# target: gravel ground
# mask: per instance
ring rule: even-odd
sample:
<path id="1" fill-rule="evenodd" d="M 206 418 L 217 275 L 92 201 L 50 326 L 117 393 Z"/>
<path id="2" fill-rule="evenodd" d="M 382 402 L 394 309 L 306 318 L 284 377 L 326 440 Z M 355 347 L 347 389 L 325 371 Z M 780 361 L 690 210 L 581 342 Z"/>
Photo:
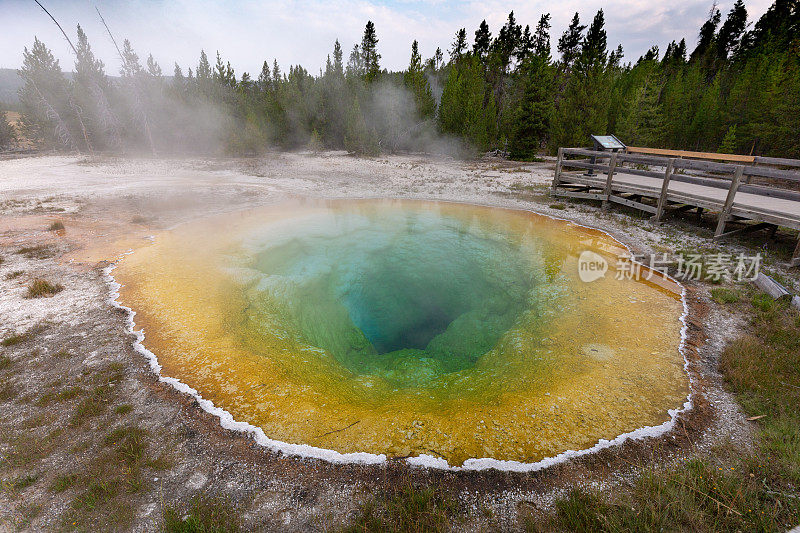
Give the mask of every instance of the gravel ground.
<path id="1" fill-rule="evenodd" d="M 463 516 L 453 527 L 458 530 L 493 529 L 518 530 L 525 515 L 547 509 L 555 497 L 577 484 L 600 487 L 623 486 L 636 476 L 640 465 L 664 465 L 725 446 L 750 447 L 752 429 L 722 385 L 716 362 L 725 344 L 747 319 L 712 304 L 706 284 L 689 284 L 687 290 L 690 311 L 687 355 L 695 384 L 693 409 L 681 417 L 675 429 L 662 437 L 628 443 L 536 472 L 516 474 L 493 471 L 457 472 L 411 467 L 399 460 L 376 466 L 342 465 L 277 455 L 257 446 L 248 436 L 227 431 L 192 400 L 160 382 L 132 346 L 133 337 L 125 332 L 127 314 L 110 306 L 103 268 L 153 233 L 208 214 L 271 204 L 292 197 L 391 197 L 456 201 L 532 210 L 606 230 L 637 253 L 659 253 L 687 249 L 715 249 L 707 229 L 687 219 L 660 226 L 620 210 L 603 211 L 590 204 L 557 202 L 546 195 L 553 162 L 520 164 L 493 158 L 465 161 L 409 155 L 360 160 L 341 153 L 307 154 L 273 154 L 257 159 L 133 159 L 42 156 L 0 160 L 0 339 L 6 339 L 0 350 L 0 405 L 0 531 L 72 529 L 158 530 L 163 508 L 201 493 L 231 501 L 242 514 L 248 529 L 302 531 L 331 529 L 346 522 L 370 495 L 408 480 L 442 486 L 458 501 Z M 49 298 L 26 298 L 27 286 L 38 277 L 64 288 Z M 753 251 L 742 244 L 729 244 L 730 253 Z M 53 221 L 63 221 L 65 231 L 48 230 Z M 135 442 L 137 453 L 119 445 Z"/>

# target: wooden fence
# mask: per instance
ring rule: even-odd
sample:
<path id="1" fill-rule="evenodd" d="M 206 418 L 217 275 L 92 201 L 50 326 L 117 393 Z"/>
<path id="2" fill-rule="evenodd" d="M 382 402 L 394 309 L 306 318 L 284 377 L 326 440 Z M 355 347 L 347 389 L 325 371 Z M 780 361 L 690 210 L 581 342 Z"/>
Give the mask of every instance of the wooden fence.
<path id="1" fill-rule="evenodd" d="M 651 213 L 656 222 L 661 223 L 676 213 L 696 209 L 699 214 L 706 210 L 720 213 L 714 237 L 718 239 L 741 233 L 770 228 L 773 235 L 778 226 L 800 230 L 800 160 L 629 147 L 626 152 L 605 152 L 582 148 L 560 148 L 551 190 L 553 196 L 599 200 L 606 209 L 613 202 Z M 800 265 L 800 240 L 789 263 L 794 266 Z M 727 231 L 728 223 L 745 221 L 755 221 Z"/>

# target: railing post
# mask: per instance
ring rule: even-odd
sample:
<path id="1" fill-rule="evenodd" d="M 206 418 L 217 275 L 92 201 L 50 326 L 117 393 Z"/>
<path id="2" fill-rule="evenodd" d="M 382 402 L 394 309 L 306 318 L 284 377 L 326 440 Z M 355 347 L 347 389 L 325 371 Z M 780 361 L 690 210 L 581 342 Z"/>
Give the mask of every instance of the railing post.
<path id="1" fill-rule="evenodd" d="M 793 267 L 796 266 L 800 266 L 800 238 L 796 247 L 793 253 L 792 259 L 790 261 L 789 265 Z"/>
<path id="2" fill-rule="evenodd" d="M 612 182 L 613 176 L 615 172 L 617 161 L 617 154 L 618 153 L 614 152 L 609 162 L 609 167 L 608 174 L 604 191 L 604 198 L 602 202 L 601 209 L 608 209 L 609 204 L 609 200 L 611 193 Z"/>
<path id="3" fill-rule="evenodd" d="M 715 233 L 714 238 L 719 238 L 724 233 L 724 229 L 732 208 L 737 190 L 742 177 L 744 168 L 742 165 L 737 165 L 726 199 L 723 209 L 720 215 L 719 221 Z"/>
<path id="4" fill-rule="evenodd" d="M 555 196 L 556 189 L 560 183 L 562 169 L 563 159 L 563 147 L 559 147 L 558 150 L 557 162 L 556 164 L 554 177 L 551 188 L 551 196 Z"/>
<path id="5" fill-rule="evenodd" d="M 668 186 L 674 169 L 675 158 L 670 158 L 666 168 L 656 213 L 652 218 L 654 222 L 661 223 L 667 203 Z"/>

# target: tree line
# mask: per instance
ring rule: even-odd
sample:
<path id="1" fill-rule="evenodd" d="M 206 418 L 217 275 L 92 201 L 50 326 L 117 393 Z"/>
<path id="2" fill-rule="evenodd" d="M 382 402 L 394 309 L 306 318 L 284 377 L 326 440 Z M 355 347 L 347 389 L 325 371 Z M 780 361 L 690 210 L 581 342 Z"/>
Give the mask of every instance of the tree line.
<path id="1" fill-rule="evenodd" d="M 800 0 L 778 0 L 752 25 L 742 0 L 738 0 L 724 17 L 714 4 L 691 50 L 685 40 L 672 41 L 662 53 L 655 45 L 635 62 L 623 63 L 623 47 L 609 48 L 603 10 L 584 24 L 577 12 L 551 51 L 551 15 L 543 14 L 533 29 L 517 22 L 513 11 L 495 35 L 484 20 L 470 37 L 464 27 L 457 32 L 445 56 L 441 49 L 423 60 L 417 41 L 412 42 L 408 67 L 398 73 L 382 68 L 375 25 L 368 21 L 360 42 L 346 55 L 337 39 L 323 69 L 313 75 L 298 64 L 283 72 L 276 61 L 264 63 L 259 75 L 239 74 L 217 53 L 213 62 L 202 50 L 197 66 L 185 70 L 175 63 L 171 76 L 166 76 L 151 54 L 143 62 L 127 39 L 117 48 L 122 66 L 118 78 L 109 77 L 80 26 L 76 29 L 74 75 L 68 79 L 50 50 L 38 38 L 23 54 L 21 101 L 23 135 L 41 146 L 89 152 L 113 151 L 256 153 L 266 147 L 326 149 L 341 149 L 360 154 L 414 150 L 439 151 L 466 145 L 476 150 L 503 149 L 519 160 L 561 147 L 587 145 L 589 133 L 612 133 L 632 145 L 800 158 Z M 9 130 L 1 119 L 0 132 Z"/>

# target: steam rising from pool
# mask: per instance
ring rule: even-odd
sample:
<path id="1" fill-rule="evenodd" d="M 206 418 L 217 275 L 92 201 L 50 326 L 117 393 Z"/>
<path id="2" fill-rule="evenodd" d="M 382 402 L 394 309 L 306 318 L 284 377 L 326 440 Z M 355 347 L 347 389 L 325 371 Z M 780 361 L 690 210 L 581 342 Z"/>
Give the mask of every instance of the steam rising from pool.
<path id="1" fill-rule="evenodd" d="M 644 283 L 614 275 L 616 255 L 626 250 L 602 233 L 530 213 L 452 204 L 386 201 L 304 203 L 219 217 L 166 232 L 122 262 L 115 275 L 123 284 L 122 302 L 137 311 L 136 322 L 146 333 L 146 346 L 158 356 L 165 375 L 179 378 L 238 419 L 261 428 L 271 439 L 335 450 L 404 456 L 433 455 L 457 466 L 470 458 L 490 457 L 531 463 L 570 450 L 584 449 L 640 427 L 669 421 L 668 410 L 681 407 L 689 391 L 680 351 L 682 306 L 671 282 Z M 612 266 L 606 276 L 589 284 L 578 280 L 577 256 L 588 249 L 606 258 Z"/>

